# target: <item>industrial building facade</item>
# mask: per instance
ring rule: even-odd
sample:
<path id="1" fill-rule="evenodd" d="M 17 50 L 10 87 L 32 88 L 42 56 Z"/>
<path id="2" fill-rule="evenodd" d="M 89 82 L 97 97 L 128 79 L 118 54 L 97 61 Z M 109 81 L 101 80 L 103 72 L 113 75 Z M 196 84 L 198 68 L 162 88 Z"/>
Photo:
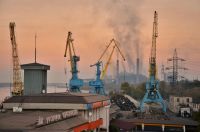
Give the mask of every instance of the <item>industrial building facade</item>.
<path id="1" fill-rule="evenodd" d="M 3 108 L 8 111 L 14 110 L 15 107 L 15 112 L 11 112 L 1 113 L 0 116 L 4 116 L 4 118 L 0 118 L 0 123 L 1 129 L 10 130 L 15 129 L 19 129 L 22 124 L 22 130 L 27 129 L 32 129 L 35 131 L 39 129 L 48 131 L 52 129 L 63 131 L 70 131 L 79 132 L 85 130 L 91 130 L 95 131 L 101 129 L 108 132 L 109 126 L 109 117 L 110 101 L 108 97 L 101 95 L 94 94 L 72 93 L 49 93 L 47 94 L 36 95 L 22 96 L 14 96 L 8 99 L 3 102 Z M 29 123 L 25 122 L 21 119 L 13 123 L 15 124 L 12 128 L 10 122 L 6 122 L 11 118 L 15 121 L 17 117 L 13 116 L 16 112 L 20 113 L 22 117 L 26 120 L 30 118 L 36 119 Z M 71 110 L 77 110 L 79 114 L 71 118 L 67 119 L 63 118 L 62 113 L 66 111 L 70 111 Z M 41 119 L 48 119 L 49 124 L 44 124 L 39 127 L 32 125 L 31 128 L 25 126 L 29 126 L 32 124 Z M 65 128 L 69 124 L 64 124 L 63 121 L 70 122 L 70 120 L 75 121 L 71 128 Z M 80 118 L 78 122 L 76 118 Z M 54 114 L 47 114 L 52 112 Z M 55 128 L 50 127 L 53 125 Z M 58 124 L 55 127 L 55 123 Z M 18 111 L 16 110 L 18 107 Z"/>
<path id="2" fill-rule="evenodd" d="M 169 99 L 169 108 L 172 112 L 177 113 L 179 113 L 181 105 L 182 106 L 189 107 L 190 103 L 192 103 L 192 97 L 184 97 L 174 96 L 170 96 Z"/>

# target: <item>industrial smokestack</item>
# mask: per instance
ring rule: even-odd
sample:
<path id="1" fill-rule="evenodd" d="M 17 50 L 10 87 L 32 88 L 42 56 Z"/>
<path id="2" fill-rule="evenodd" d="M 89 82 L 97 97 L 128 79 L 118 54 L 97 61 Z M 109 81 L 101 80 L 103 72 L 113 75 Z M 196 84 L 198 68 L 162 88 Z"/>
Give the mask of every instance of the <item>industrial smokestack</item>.
<path id="1" fill-rule="evenodd" d="M 139 63 L 140 65 L 139 58 L 137 56 L 136 61 L 136 83 L 138 84 L 140 79 L 139 78 L 139 73 L 140 75 L 139 70 L 140 70 L 139 67 L 140 66 Z"/>
<path id="2" fill-rule="evenodd" d="M 139 67 L 140 64 L 139 55 L 140 57 L 139 52 L 140 48 L 139 47 L 139 43 L 137 41 L 136 46 L 136 71 L 137 79 L 139 74 L 140 74 L 139 71 L 140 70 Z"/>
<path id="3" fill-rule="evenodd" d="M 137 77 L 140 73 L 139 72 L 140 68 L 139 70 L 139 62 L 140 64 L 139 59 L 138 57 L 136 60 L 136 71 Z"/>
<path id="4" fill-rule="evenodd" d="M 116 83 L 118 86 L 119 82 L 119 60 L 117 58 L 116 65 Z"/>

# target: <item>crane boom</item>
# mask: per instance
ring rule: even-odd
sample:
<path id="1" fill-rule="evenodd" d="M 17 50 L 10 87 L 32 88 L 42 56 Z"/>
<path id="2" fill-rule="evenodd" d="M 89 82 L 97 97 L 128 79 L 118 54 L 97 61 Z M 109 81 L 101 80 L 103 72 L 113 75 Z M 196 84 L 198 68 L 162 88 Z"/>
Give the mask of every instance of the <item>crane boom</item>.
<path id="1" fill-rule="evenodd" d="M 102 80 L 105 76 L 109 65 L 113 54 L 116 47 L 117 47 L 117 49 L 119 52 L 124 61 L 125 61 L 125 58 L 117 44 L 119 43 L 114 39 L 112 39 L 111 42 L 107 47 L 109 47 L 113 41 L 114 45 L 108 60 L 106 63 L 106 64 L 102 72 L 101 78 Z M 104 50 L 104 55 L 106 50 L 107 51 L 108 48 L 106 48 L 105 52 Z"/>
<path id="2" fill-rule="evenodd" d="M 72 38 L 71 37 L 72 33 L 70 32 L 68 32 L 68 35 L 66 43 L 66 47 L 64 57 L 66 57 L 68 48 L 69 50 L 69 56 L 70 60 L 74 60 L 72 59 L 71 46 Z M 71 68 L 73 67 L 73 61 L 70 61 Z M 71 69 L 71 70 L 72 70 L 73 69 Z"/>
<path id="3" fill-rule="evenodd" d="M 105 93 L 104 84 L 102 80 L 105 76 L 109 65 L 115 49 L 117 46 L 118 52 L 119 50 L 121 57 L 122 55 L 122 57 L 125 62 L 125 58 L 118 46 L 116 41 L 113 39 L 112 38 L 110 42 L 106 47 L 106 48 L 101 55 L 97 62 L 98 63 L 94 63 L 96 64 L 90 66 L 94 66 L 95 65 L 97 70 L 95 71 L 97 71 L 96 76 L 96 80 L 89 81 L 89 86 L 95 87 L 94 88 L 94 89 L 89 92 L 99 94 L 105 95 Z M 101 70 L 102 69 L 100 69 L 102 61 L 101 60 L 112 43 L 114 43 L 113 50 L 112 48 L 111 54 L 110 54 L 105 66 L 103 69 L 102 73 Z"/>
<path id="4" fill-rule="evenodd" d="M 114 40 L 115 39 L 111 39 L 110 43 L 107 45 L 105 50 L 104 51 L 101 55 L 99 59 L 98 60 L 98 61 L 102 61 L 101 60 L 110 46 Z"/>
<path id="5" fill-rule="evenodd" d="M 154 17 L 153 27 L 152 40 L 151 54 L 150 59 L 150 66 L 149 64 L 150 68 L 149 71 L 149 75 L 152 76 L 156 77 L 156 39 L 158 36 L 158 27 L 157 29 L 158 25 L 158 16 L 156 11 L 155 10 Z"/>
<path id="6" fill-rule="evenodd" d="M 117 44 L 118 43 L 115 39 L 114 41 L 115 45 L 117 48 L 120 54 L 124 61 L 125 61 L 125 58 L 123 54 Z"/>
<path id="7" fill-rule="evenodd" d="M 116 46 L 113 46 L 113 48 L 108 60 L 106 63 L 105 67 L 102 72 L 101 77 L 102 80 L 104 78 L 106 73 L 111 60 L 112 56 L 114 52 L 114 50 Z"/>
<path id="8" fill-rule="evenodd" d="M 13 86 L 12 95 L 22 95 L 23 93 L 23 86 L 21 76 L 20 68 L 20 64 L 18 55 L 18 51 L 17 46 L 15 34 L 15 24 L 14 22 L 10 22 L 9 26 L 10 30 L 10 36 L 12 48 L 12 52 L 13 68 Z"/>

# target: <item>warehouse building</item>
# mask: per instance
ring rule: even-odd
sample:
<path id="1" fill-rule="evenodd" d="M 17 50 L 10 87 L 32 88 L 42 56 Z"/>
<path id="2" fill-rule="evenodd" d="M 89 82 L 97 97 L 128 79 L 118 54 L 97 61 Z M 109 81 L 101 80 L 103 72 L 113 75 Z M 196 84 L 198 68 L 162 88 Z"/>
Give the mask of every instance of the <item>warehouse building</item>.
<path id="1" fill-rule="evenodd" d="M 182 106 L 187 107 L 189 107 L 190 103 L 192 103 L 192 97 L 187 97 L 181 96 L 183 97 L 175 96 L 170 96 L 169 99 L 169 108 L 172 112 L 177 113 L 179 113 L 180 109 Z"/>
<path id="2" fill-rule="evenodd" d="M 72 131 L 76 132 L 86 130 L 91 130 L 95 131 L 100 130 L 108 131 L 109 125 L 109 117 L 110 101 L 108 97 L 102 95 L 82 93 L 49 93 L 45 94 L 34 95 L 24 96 L 14 96 L 8 99 L 3 102 L 3 108 L 8 112 L 0 113 L 0 130 L 19 130 L 38 131 L 42 130 L 47 131 Z"/>

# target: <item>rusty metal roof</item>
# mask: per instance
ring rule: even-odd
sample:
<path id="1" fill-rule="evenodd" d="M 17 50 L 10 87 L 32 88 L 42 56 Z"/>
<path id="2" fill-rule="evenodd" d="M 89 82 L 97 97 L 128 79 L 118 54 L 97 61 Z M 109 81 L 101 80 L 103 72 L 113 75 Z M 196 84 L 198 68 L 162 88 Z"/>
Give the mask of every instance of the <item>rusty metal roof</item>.
<path id="1" fill-rule="evenodd" d="M 24 69 L 39 69 L 50 70 L 50 66 L 48 65 L 46 65 L 38 63 L 28 63 L 30 64 L 25 64 L 21 65 L 21 68 Z"/>

